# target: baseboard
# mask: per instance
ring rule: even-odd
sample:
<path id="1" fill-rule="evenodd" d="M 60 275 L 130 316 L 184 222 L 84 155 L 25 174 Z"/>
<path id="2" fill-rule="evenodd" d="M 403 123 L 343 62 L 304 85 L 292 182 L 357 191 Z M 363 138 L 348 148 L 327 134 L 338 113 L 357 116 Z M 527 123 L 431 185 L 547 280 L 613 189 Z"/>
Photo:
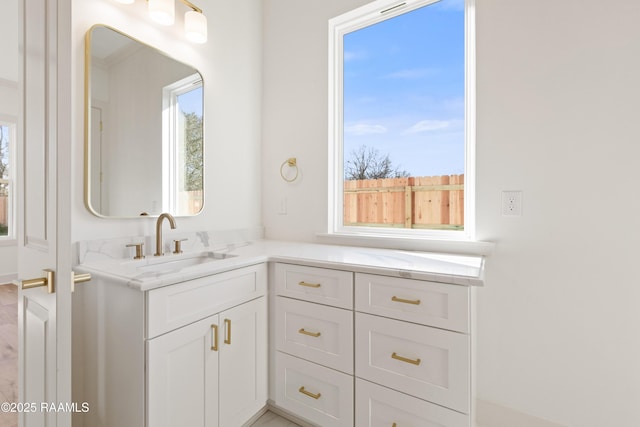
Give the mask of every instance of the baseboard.
<path id="1" fill-rule="evenodd" d="M 245 423 L 244 423 L 242 427 L 248 427 L 255 423 L 257 420 L 269 410 L 269 406 L 265 406 L 250 419 Z"/>
<path id="2" fill-rule="evenodd" d="M 7 284 L 11 283 L 18 278 L 18 277 L 17 273 L 11 273 L 13 274 L 8 274 L 0 275 L 0 284 Z"/>
<path id="3" fill-rule="evenodd" d="M 478 399 L 476 402 L 476 427 L 567 427 L 567 426 L 546 420 L 506 407 L 484 400 Z"/>
<path id="4" fill-rule="evenodd" d="M 309 423 L 309 422 L 304 420 L 300 418 L 288 411 L 279 407 L 275 406 L 275 404 L 272 400 L 268 400 L 268 409 L 272 412 L 297 424 L 302 427 L 318 427 L 317 425 Z"/>

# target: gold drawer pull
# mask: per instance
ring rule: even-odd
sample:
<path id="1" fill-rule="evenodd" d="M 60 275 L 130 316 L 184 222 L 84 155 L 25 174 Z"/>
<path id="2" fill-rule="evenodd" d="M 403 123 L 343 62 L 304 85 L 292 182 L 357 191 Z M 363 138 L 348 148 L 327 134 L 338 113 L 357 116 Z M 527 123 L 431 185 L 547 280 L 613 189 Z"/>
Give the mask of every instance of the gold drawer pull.
<path id="1" fill-rule="evenodd" d="M 421 301 L 419 299 L 417 300 L 410 300 L 399 298 L 395 296 L 394 296 L 390 299 L 394 302 L 406 303 L 407 304 L 420 305 Z"/>
<path id="2" fill-rule="evenodd" d="M 303 328 L 301 328 L 298 332 L 301 334 L 307 335 L 313 337 L 319 337 L 321 334 L 321 332 L 311 332 L 307 331 Z"/>
<path id="3" fill-rule="evenodd" d="M 413 359 L 409 359 L 398 355 L 397 353 L 393 352 L 391 356 L 394 359 L 407 363 L 415 365 L 420 365 L 421 361 L 419 358 L 414 360 Z"/>
<path id="4" fill-rule="evenodd" d="M 211 350 L 214 351 L 218 351 L 218 325 L 212 324 L 211 327 L 213 332 L 213 336 Z"/>
<path id="5" fill-rule="evenodd" d="M 301 286 L 309 287 L 314 288 L 320 288 L 321 286 L 321 284 L 317 283 L 310 283 L 302 281 L 298 283 Z"/>
<path id="6" fill-rule="evenodd" d="M 321 397 L 321 393 L 314 394 L 306 390 L 304 386 L 302 386 L 301 388 L 300 386 L 299 392 L 305 395 L 317 400 L 318 399 Z"/>
<path id="7" fill-rule="evenodd" d="M 224 342 L 226 344 L 231 344 L 231 320 L 229 319 L 225 319 L 224 322 L 226 326 L 226 336 Z"/>

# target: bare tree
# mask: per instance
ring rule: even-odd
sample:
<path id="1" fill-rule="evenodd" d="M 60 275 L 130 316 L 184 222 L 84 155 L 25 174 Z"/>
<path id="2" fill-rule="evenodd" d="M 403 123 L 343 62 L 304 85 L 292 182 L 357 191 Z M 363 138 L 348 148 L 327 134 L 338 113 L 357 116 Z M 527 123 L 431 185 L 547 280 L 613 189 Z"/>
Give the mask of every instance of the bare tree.
<path id="1" fill-rule="evenodd" d="M 388 154 L 383 156 L 377 149 L 363 145 L 356 150 L 352 150 L 350 159 L 345 162 L 345 180 L 362 180 L 373 179 L 394 178 L 409 177 L 410 173 L 405 170 L 401 170 L 399 166 L 394 166 L 391 161 Z"/>

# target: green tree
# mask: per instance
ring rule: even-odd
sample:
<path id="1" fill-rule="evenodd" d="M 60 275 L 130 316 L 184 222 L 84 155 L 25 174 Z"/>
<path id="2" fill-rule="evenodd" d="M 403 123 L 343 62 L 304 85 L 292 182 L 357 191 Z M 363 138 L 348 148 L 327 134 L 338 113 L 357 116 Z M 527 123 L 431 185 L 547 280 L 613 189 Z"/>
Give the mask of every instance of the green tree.
<path id="1" fill-rule="evenodd" d="M 185 115 L 185 190 L 190 191 L 202 190 L 203 186 L 203 126 L 202 117 L 192 112 Z"/>
<path id="2" fill-rule="evenodd" d="M 400 169 L 400 166 L 394 166 L 388 154 L 383 156 L 377 149 L 361 145 L 358 149 L 351 152 L 351 156 L 345 163 L 345 180 L 367 180 L 372 179 L 395 178 L 409 177 L 410 173 L 405 170 Z"/>
<path id="3" fill-rule="evenodd" d="M 9 171 L 8 152 L 9 148 L 8 127 L 0 125 L 0 179 L 8 179 Z M 0 197 L 6 198 L 8 195 L 8 184 L 0 182 Z M 0 236 L 4 236 L 8 235 L 8 224 L 4 223 L 0 223 Z"/>
<path id="4" fill-rule="evenodd" d="M 0 179 L 8 179 L 9 170 L 8 157 L 9 143 L 8 132 L 8 128 L 5 126 L 0 126 Z M 7 184 L 0 183 L 0 196 L 8 196 L 8 191 Z"/>

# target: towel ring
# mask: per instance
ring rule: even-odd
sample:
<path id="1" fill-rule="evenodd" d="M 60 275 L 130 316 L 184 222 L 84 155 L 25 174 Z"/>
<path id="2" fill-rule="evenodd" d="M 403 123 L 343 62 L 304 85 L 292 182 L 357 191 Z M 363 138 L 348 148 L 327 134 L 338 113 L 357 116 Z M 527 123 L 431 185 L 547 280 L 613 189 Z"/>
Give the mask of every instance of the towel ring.
<path id="1" fill-rule="evenodd" d="M 296 180 L 298 178 L 299 172 L 296 158 L 293 157 L 288 159 L 283 162 L 280 168 L 280 172 L 282 179 L 286 181 L 287 182 L 292 182 Z M 287 165 L 292 168 L 295 168 L 295 176 L 292 177 L 294 178 L 287 178 L 284 173 L 284 169 L 285 165 Z"/>

